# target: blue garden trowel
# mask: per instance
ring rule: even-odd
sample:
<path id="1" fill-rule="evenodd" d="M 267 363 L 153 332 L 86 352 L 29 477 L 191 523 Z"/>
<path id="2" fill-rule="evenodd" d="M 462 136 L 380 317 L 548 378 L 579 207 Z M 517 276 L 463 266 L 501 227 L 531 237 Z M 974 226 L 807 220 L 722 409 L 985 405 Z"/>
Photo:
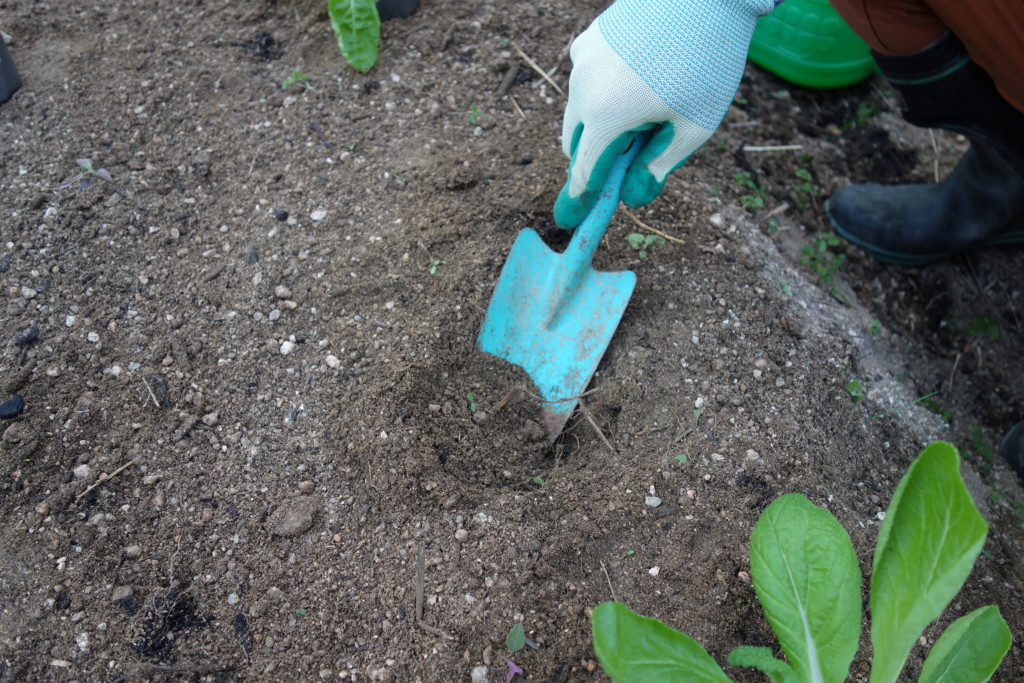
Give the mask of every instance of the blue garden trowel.
<path id="1" fill-rule="evenodd" d="M 550 443 L 558 437 L 595 371 L 631 297 L 637 279 L 633 272 L 598 272 L 591 267 L 592 258 L 619 203 L 621 183 L 630 162 L 649 137 L 649 133 L 639 133 L 630 146 L 614 163 L 598 200 L 573 235 L 564 253 L 558 254 L 547 247 L 535 231 L 527 228 L 520 231 L 504 266 L 488 308 L 477 342 L 478 349 L 522 367 L 532 379 L 545 403 L 542 412 L 542 421 Z"/>

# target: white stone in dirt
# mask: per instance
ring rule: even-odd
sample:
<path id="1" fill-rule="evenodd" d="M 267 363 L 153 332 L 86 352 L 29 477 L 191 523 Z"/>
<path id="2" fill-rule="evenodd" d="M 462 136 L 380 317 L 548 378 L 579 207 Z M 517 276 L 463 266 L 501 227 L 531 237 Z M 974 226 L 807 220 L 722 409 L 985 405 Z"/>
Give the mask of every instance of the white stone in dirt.
<path id="1" fill-rule="evenodd" d="M 281 316 L 281 311 L 278 309 L 273 309 L 268 315 L 268 319 L 272 322 L 279 320 Z"/>
<path id="2" fill-rule="evenodd" d="M 91 467 L 87 464 L 83 463 L 75 467 L 73 471 L 74 476 L 78 479 L 86 479 L 90 477 L 92 473 Z"/>
<path id="3" fill-rule="evenodd" d="M 755 461 L 760 459 L 759 453 L 755 450 L 749 448 L 745 453 L 745 459 L 749 461 Z"/>
<path id="4" fill-rule="evenodd" d="M 466 529 L 462 528 L 457 530 L 455 534 L 455 539 L 459 542 L 463 542 L 468 539 L 469 533 Z"/>
<path id="5" fill-rule="evenodd" d="M 325 359 L 326 364 L 333 369 L 338 369 L 341 365 L 341 360 L 337 356 L 333 355 L 328 355 Z"/>
<path id="6" fill-rule="evenodd" d="M 471 683 L 487 683 L 488 679 L 488 666 L 476 666 L 471 671 Z"/>
<path id="7" fill-rule="evenodd" d="M 68 315 L 65 319 L 65 325 L 70 328 L 74 326 L 77 322 L 77 317 L 73 315 Z"/>
<path id="8" fill-rule="evenodd" d="M 131 597 L 133 595 L 133 591 L 130 586 L 122 585 L 114 588 L 111 594 L 111 600 L 115 602 Z"/>
<path id="9" fill-rule="evenodd" d="M 284 285 L 278 285 L 275 289 L 275 297 L 279 299 L 286 299 L 290 298 L 292 294 L 291 289 Z"/>
<path id="10" fill-rule="evenodd" d="M 286 341 L 281 344 L 280 349 L 281 355 L 288 355 L 296 348 L 296 344 L 290 341 Z"/>
<path id="11" fill-rule="evenodd" d="M 129 559 L 138 559 L 140 556 L 141 558 L 142 550 L 141 546 L 135 544 L 129 546 L 125 548 L 124 552 L 125 556 Z"/>
<path id="12" fill-rule="evenodd" d="M 645 504 L 650 507 L 659 507 L 662 503 L 662 499 L 657 496 L 647 496 L 645 499 Z"/>
<path id="13" fill-rule="evenodd" d="M 648 571 L 648 572 L 652 577 L 656 577 L 659 575 L 660 571 L 660 567 L 658 566 L 652 566 Z"/>
<path id="14" fill-rule="evenodd" d="M 710 456 L 711 460 L 717 462 L 725 460 L 725 456 L 723 454 L 717 453 L 712 453 Z"/>
<path id="15" fill-rule="evenodd" d="M 239 601 L 239 597 L 236 593 L 232 593 L 228 595 L 227 601 L 229 605 L 236 605 Z"/>
<path id="16" fill-rule="evenodd" d="M 94 331 L 87 334 L 87 340 L 92 343 L 96 343 L 100 341 L 100 335 Z"/>
<path id="17" fill-rule="evenodd" d="M 299 536 L 310 528 L 313 523 L 313 516 L 317 507 L 306 497 L 301 500 L 295 500 L 287 501 L 277 508 L 268 521 L 268 528 L 273 536 L 292 537 Z"/>
<path id="18" fill-rule="evenodd" d="M 203 423 L 208 426 L 213 426 L 217 424 L 219 419 L 219 414 L 216 412 L 211 412 L 206 414 L 201 418 Z"/>
<path id="19" fill-rule="evenodd" d="M 311 220 L 318 222 L 323 220 L 327 217 L 327 212 L 322 209 L 316 209 L 310 213 Z"/>

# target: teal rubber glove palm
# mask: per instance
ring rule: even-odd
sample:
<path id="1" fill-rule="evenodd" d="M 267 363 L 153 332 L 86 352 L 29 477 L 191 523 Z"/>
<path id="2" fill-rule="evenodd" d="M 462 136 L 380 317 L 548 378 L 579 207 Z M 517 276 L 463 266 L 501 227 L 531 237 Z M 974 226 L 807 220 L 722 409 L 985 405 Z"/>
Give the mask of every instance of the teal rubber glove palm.
<path id="1" fill-rule="evenodd" d="M 647 204 L 660 194 L 669 173 L 683 164 L 716 130 L 729 107 L 740 82 L 751 37 L 758 17 L 770 13 L 777 3 L 773 0 L 617 0 L 572 44 L 569 100 L 563 122 L 562 149 L 570 159 L 568 178 L 557 199 L 554 212 L 555 221 L 563 228 L 574 228 L 582 221 L 598 196 L 613 162 L 627 147 L 637 131 L 654 129 L 654 133 L 628 169 L 622 188 L 622 200 L 631 208 Z"/>

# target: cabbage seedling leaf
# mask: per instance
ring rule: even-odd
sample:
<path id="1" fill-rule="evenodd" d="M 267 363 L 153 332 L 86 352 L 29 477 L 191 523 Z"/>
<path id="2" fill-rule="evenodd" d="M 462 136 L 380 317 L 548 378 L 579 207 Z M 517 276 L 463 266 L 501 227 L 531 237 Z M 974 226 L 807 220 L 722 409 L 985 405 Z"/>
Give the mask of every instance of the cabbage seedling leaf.
<path id="1" fill-rule="evenodd" d="M 861 610 L 861 577 L 855 552 L 849 536 L 832 514 L 814 504 L 801 494 L 787 494 L 776 499 L 762 514 L 751 534 L 750 558 L 751 576 L 758 599 L 787 659 L 801 682 L 820 683 L 845 680 L 859 642 Z"/>
<path id="2" fill-rule="evenodd" d="M 771 649 L 767 647 L 741 646 L 734 649 L 728 656 L 728 662 L 735 666 L 754 668 L 763 673 L 774 683 L 800 683 L 795 673 L 788 663 L 775 658 Z"/>
<path id="3" fill-rule="evenodd" d="M 328 0 L 328 8 L 332 27 L 336 36 L 339 49 L 347 62 L 354 68 L 364 73 L 374 66 L 377 59 L 380 33 L 380 18 L 374 0 Z"/>
<path id="4" fill-rule="evenodd" d="M 684 634 L 663 624 L 659 621 L 636 614 L 619 602 L 604 602 L 594 609 L 592 619 L 594 647 L 605 673 L 618 683 L 668 683 L 674 681 L 686 681 L 690 683 L 731 683 L 723 670 L 699 644 Z"/>
<path id="5" fill-rule="evenodd" d="M 955 448 L 948 443 L 936 442 L 926 448 L 910 467 L 897 487 L 880 530 L 873 561 L 870 600 L 872 622 L 871 638 L 874 654 L 870 683 L 889 683 L 898 679 L 911 648 L 927 626 L 942 613 L 965 582 L 984 543 L 988 526 L 975 507 L 959 474 L 959 457 Z"/>
<path id="6" fill-rule="evenodd" d="M 918 683 L 932 683 L 964 681 L 975 681 L 981 683 L 987 681 L 998 667 L 1012 642 L 1010 630 L 1001 616 L 998 607 L 992 605 L 977 609 L 953 622 L 946 630 L 932 648 L 923 666 Z"/>

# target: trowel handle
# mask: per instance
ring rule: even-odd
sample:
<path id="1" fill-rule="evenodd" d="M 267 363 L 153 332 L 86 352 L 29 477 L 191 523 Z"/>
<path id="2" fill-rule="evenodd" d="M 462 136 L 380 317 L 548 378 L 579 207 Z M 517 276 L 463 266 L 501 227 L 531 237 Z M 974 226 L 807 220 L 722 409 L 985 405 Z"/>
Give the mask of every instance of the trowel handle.
<path id="1" fill-rule="evenodd" d="M 650 140 L 652 133 L 648 131 L 639 131 L 635 136 L 630 146 L 613 164 L 598 199 L 582 222 L 576 229 L 563 256 L 570 259 L 567 268 L 572 272 L 588 267 L 597 248 L 620 201 L 621 186 L 627 169 L 640 149 Z"/>

